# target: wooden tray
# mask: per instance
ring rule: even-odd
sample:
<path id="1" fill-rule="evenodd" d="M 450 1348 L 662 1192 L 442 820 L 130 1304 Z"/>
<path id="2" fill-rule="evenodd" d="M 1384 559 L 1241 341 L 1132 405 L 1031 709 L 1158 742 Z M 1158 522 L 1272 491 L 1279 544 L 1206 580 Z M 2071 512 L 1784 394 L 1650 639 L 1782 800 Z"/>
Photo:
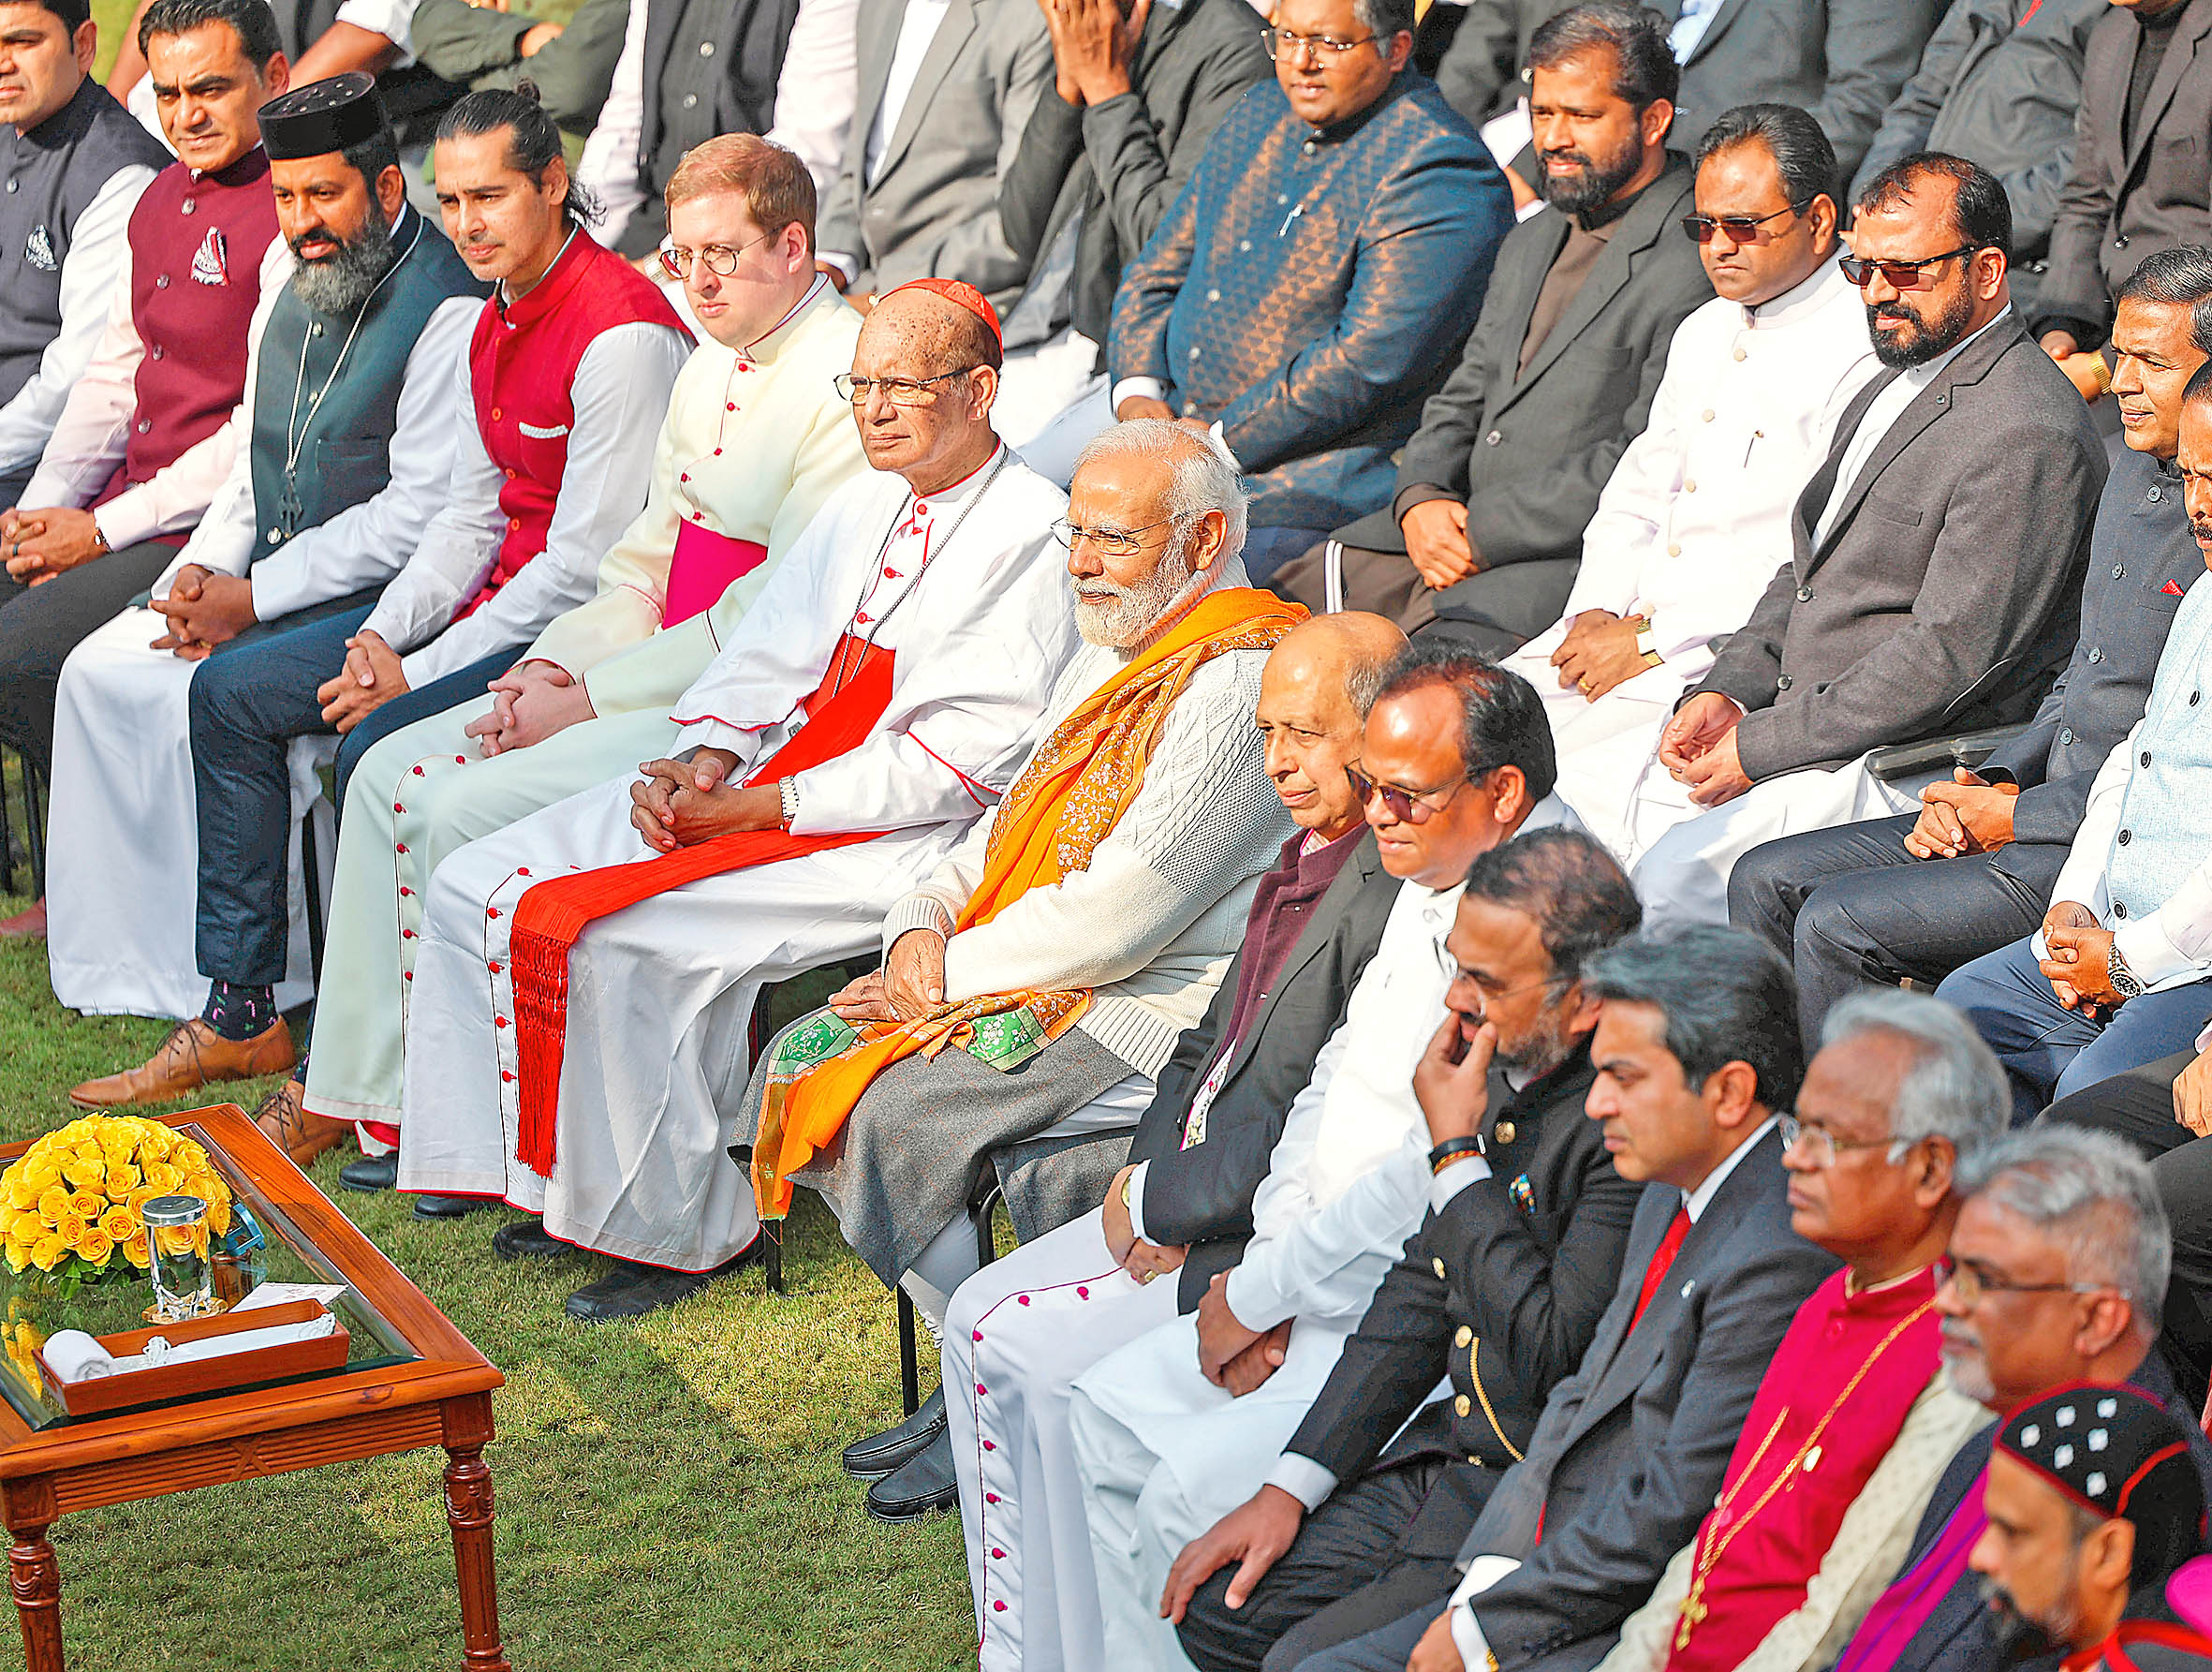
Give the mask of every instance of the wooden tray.
<path id="1" fill-rule="evenodd" d="M 329 1335 L 202 1360 L 74 1382 L 60 1381 L 39 1352 L 35 1355 L 47 1384 L 70 1415 L 83 1415 L 189 1397 L 343 1367 L 349 1353 L 349 1335 L 340 1321 Z M 328 1309 L 317 1300 L 302 1300 L 98 1338 L 101 1345 L 115 1358 L 138 1354 L 154 1336 L 162 1336 L 174 1346 L 219 1336 L 307 1322 L 324 1315 Z"/>

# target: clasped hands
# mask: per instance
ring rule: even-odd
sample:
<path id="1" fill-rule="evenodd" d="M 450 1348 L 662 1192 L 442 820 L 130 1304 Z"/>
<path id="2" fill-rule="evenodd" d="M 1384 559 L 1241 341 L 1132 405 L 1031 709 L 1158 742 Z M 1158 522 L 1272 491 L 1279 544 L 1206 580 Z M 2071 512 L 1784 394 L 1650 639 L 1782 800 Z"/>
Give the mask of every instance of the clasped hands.
<path id="1" fill-rule="evenodd" d="M 202 660 L 215 646 L 238 636 L 257 621 L 250 579 L 214 572 L 198 564 L 187 564 L 171 580 L 168 597 L 150 600 L 150 607 L 167 620 L 167 631 L 150 644 L 150 649 L 170 649 L 180 659 Z"/>
<path id="2" fill-rule="evenodd" d="M 594 718 L 596 714 L 584 686 L 553 662 L 531 658 L 516 665 L 488 686 L 494 700 L 492 710 L 466 724 L 465 733 L 477 739 L 481 753 L 488 757 L 535 745 L 575 723 Z"/>
<path id="3" fill-rule="evenodd" d="M 2038 969 L 2051 983 L 2058 1001 L 2068 1009 L 2110 1013 L 2125 1002 L 2125 998 L 2111 985 L 2109 961 L 2114 937 L 2112 931 L 2102 928 L 2087 904 L 2069 900 L 2054 901 L 2041 925 L 2046 950 Z"/>
<path id="4" fill-rule="evenodd" d="M 1592 702 L 1644 671 L 1646 664 L 1639 646 L 1636 622 L 1605 610 L 1592 609 L 1577 613 L 1549 662 L 1559 671 L 1560 688 L 1574 688 Z"/>
<path id="5" fill-rule="evenodd" d="M 727 781 L 741 762 L 733 752 L 703 747 L 687 762 L 664 758 L 640 763 L 640 780 L 631 786 L 632 823 L 647 846 L 663 854 L 722 836 L 776 828 L 782 821 L 781 794 L 777 785 L 741 786 Z"/>
<path id="6" fill-rule="evenodd" d="M 409 689 L 398 655 L 377 632 L 365 629 L 346 640 L 347 653 L 342 672 L 319 687 L 317 695 L 323 719 L 342 734 L 348 732 L 376 708 Z"/>
<path id="7" fill-rule="evenodd" d="M 11 579 L 36 587 L 71 569 L 102 555 L 105 550 L 93 511 L 49 507 L 36 510 L 11 509 L 0 513 L 0 555 Z"/>
<path id="8" fill-rule="evenodd" d="M 1659 762 L 1675 779 L 1688 788 L 1690 801 L 1701 807 L 1713 808 L 1749 791 L 1751 782 L 1742 765 L 1738 747 L 1738 726 L 1743 711 L 1729 698 L 1712 690 L 1694 694 L 1678 707 L 1662 732 L 1659 752 Z"/>
<path id="9" fill-rule="evenodd" d="M 2014 804 L 2020 792 L 2017 784 L 1993 783 L 1966 767 L 1954 768 L 1953 782 L 1931 783 L 1920 792 L 1924 808 L 1914 827 L 1904 839 L 1905 849 L 1917 859 L 1954 858 L 1968 854 L 1993 852 L 2013 841 Z"/>
<path id="10" fill-rule="evenodd" d="M 1123 1167 L 1110 1184 L 1103 1202 L 1103 1233 L 1110 1252 L 1122 1269 L 1140 1284 L 1148 1283 L 1158 1277 L 1180 1270 L 1187 1253 L 1186 1247 L 1158 1245 L 1138 1236 L 1123 1192 L 1137 1168 L 1134 1164 Z"/>

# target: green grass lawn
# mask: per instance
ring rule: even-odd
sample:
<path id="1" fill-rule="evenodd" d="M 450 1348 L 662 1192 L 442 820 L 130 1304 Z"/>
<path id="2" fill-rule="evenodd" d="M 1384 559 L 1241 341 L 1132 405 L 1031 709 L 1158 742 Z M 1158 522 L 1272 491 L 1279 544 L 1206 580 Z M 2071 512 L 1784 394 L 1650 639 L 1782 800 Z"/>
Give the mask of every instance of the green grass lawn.
<path id="1" fill-rule="evenodd" d="M 869 1667 L 940 1672 L 973 1644 L 956 1518 L 895 1529 L 871 1521 L 835 1459 L 842 1443 L 897 1415 L 895 1323 L 883 1290 L 839 1240 L 833 1221 L 803 1192 L 787 1250 L 788 1297 L 770 1296 L 754 1270 L 645 1321 L 590 1327 L 568 1320 L 561 1301 L 595 1270 L 590 1257 L 517 1265 L 494 1259 L 486 1243 L 502 1212 L 443 1227 L 414 1221 L 402 1199 L 345 1192 L 334 1178 L 350 1147 L 316 1164 L 316 1181 L 507 1373 L 492 1449 L 503 1624 L 510 1659 L 526 1672 L 658 1666 L 726 1672 Z M 420 1668 L 458 1665 L 461 1644 L 436 1451 L 188 1493 L 65 1519 L 51 1534 L 61 1558 L 68 1660 L 79 1670 Z M 63 1091 L 79 1079 L 142 1058 L 164 1030 L 155 1022 L 76 1017 L 52 1000 L 41 943 L 0 942 L 0 1139 L 32 1137 L 72 1117 Z M 248 1108 L 267 1087 L 248 1084 L 230 1092 Z"/>

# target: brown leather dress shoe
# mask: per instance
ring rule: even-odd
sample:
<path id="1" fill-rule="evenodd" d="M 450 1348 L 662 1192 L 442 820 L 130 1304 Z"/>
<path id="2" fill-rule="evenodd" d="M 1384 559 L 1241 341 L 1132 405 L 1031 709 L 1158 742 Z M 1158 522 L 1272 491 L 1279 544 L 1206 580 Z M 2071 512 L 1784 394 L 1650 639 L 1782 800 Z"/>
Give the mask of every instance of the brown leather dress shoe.
<path id="1" fill-rule="evenodd" d="M 205 1085 L 258 1077 L 288 1070 L 298 1057 L 285 1020 L 280 1017 L 260 1034 L 241 1043 L 225 1040 L 203 1019 L 196 1018 L 178 1024 L 144 1065 L 81 1084 L 68 1093 L 69 1102 L 80 1108 L 101 1109 L 160 1102 L 186 1095 Z"/>
<path id="2" fill-rule="evenodd" d="M 289 1078 L 269 1093 L 252 1115 L 260 1131 L 284 1151 L 296 1165 L 304 1168 L 317 1157 L 352 1136 L 352 1123 L 310 1113 L 302 1109 L 304 1087 L 297 1078 Z"/>

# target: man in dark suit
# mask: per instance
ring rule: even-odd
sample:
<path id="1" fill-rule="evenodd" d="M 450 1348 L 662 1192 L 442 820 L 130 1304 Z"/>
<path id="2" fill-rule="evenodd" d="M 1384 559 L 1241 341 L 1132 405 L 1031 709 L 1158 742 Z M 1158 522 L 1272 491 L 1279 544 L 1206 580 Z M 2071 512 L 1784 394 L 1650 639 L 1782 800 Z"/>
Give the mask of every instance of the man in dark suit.
<path id="1" fill-rule="evenodd" d="M 2107 457 L 2077 394 L 2011 314 L 2006 276 L 2010 212 L 1995 177 L 1965 160 L 1928 153 L 1897 165 L 1861 198 L 1847 275 L 1861 286 L 1877 355 L 1895 372 L 1869 384 L 1840 420 L 1828 459 L 1797 501 L 1793 555 L 1660 736 L 1657 771 L 1645 773 L 1630 812 L 1633 873 L 1653 917 L 1725 921 L 1727 878 L 1741 855 L 1779 835 L 1908 810 L 1919 785 L 1875 777 L 1865 761 L 1876 747 L 2028 717 L 2074 640 L 2080 585 Z"/>
<path id="2" fill-rule="evenodd" d="M 1124 14 L 1124 0 L 1076 0 L 1047 9 L 1056 76 L 1041 94 L 1001 185 L 1000 209 L 1008 244 L 1032 265 L 1028 285 L 1007 322 L 1018 339 L 1043 333 L 1037 345 L 1009 353 L 995 410 L 999 432 L 1031 467 L 1066 485 L 1083 442 L 1111 421 L 1103 353 L 1123 266 L 1141 250 L 1195 169 L 1220 120 L 1272 67 L 1250 7 L 1240 0 L 1192 0 Z"/>
<path id="3" fill-rule="evenodd" d="M 1313 1672 L 1400 1672 L 1404 1666 L 1574 1672 L 1593 1666 L 1710 1505 L 1759 1383 L 1795 1310 L 1837 1262 L 1792 1231 L 1777 1114 L 1793 1100 L 1803 1066 L 1789 970 L 1770 950 L 1738 932 L 1694 926 L 1668 935 L 1646 934 L 1592 961 L 1585 989 L 1604 1003 L 1590 1054 L 1598 1074 L 1587 1105 L 1621 1176 L 1644 1185 L 1617 1285 L 1577 1371 L 1554 1389 L 1517 1461 L 1495 1484 L 1454 1555 L 1424 1563 L 1425 1594 L 1396 1620 L 1334 1647 L 1294 1657 L 1295 1638 L 1273 1665 Z"/>
<path id="4" fill-rule="evenodd" d="M 1372 608 L 1413 630 L 1429 625 L 1491 657 L 1505 654 L 1556 619 L 1573 584 L 1585 525 L 1630 438 L 1644 427 L 1675 326 L 1713 292 L 1694 245 L 1675 227 L 1693 206 L 1690 166 L 1666 151 L 1678 77 L 1659 14 L 1615 0 L 1592 0 L 1545 22 L 1533 36 L 1534 115 L 1548 209 L 1517 226 L 1501 246 L 1479 320 L 1455 370 L 1423 409 L 1420 428 L 1401 451 L 1391 505 L 1343 528 L 1276 574 L 1274 588 L 1314 608 Z"/>
<path id="5" fill-rule="evenodd" d="M 2003 1417 L 2047 1391 L 2076 1383 L 2131 1383 L 2179 1417 L 2200 1473 L 2212 1487 L 2212 1451 L 2153 1344 L 2168 1277 L 2170 1229 L 2146 1166 L 2115 1138 L 2067 1127 L 2038 1126 L 1992 1146 L 1962 1167 L 1958 1184 L 1967 1196 L 1950 1242 L 1951 1279 L 1936 1298 L 1944 1318 L 1944 1356 L 1952 1385 Z M 1922 1517 L 1910 1554 L 1836 1665 L 1836 1672 L 1978 1672 L 2004 1664 L 1982 1586 L 1966 1559 L 1985 1522 L 1981 1491 L 1996 1429 L 1992 1425 L 1968 1441 L 1946 1468 Z M 2033 1665 L 2056 1669 L 2056 1656 Z"/>
<path id="6" fill-rule="evenodd" d="M 2149 254 L 2176 244 L 2212 243 L 2212 0 L 2116 0 L 2090 32 L 2085 53 L 2072 168 L 2061 193 L 2033 326 L 2044 349 L 2061 363 L 2104 343 L 2119 283 Z"/>
<path id="7" fill-rule="evenodd" d="M 1557 830 L 1536 833 L 1477 861 L 1445 949 L 1457 967 L 1446 1017 L 1414 1074 L 1434 1170 L 1428 1217 L 1388 1275 L 1265 1487 L 1181 1552 L 1161 1600 L 1189 1657 L 1206 1672 L 1256 1667 L 1282 1635 L 1328 1605 L 1339 1638 L 1393 1620 L 1429 1597 L 1498 1475 L 1526 1443 L 1550 1389 L 1578 1364 L 1614 1292 L 1640 1187 L 1620 1176 L 1583 1106 L 1594 1076 L 1587 1045 L 1596 1008 L 1549 997 L 1592 952 L 1585 912 L 1562 916 L 1555 902 L 1614 889 L 1633 921 L 1619 866 L 1586 835 Z M 1566 1017 L 1573 1046 L 1558 1069 L 1516 1094 L 1493 1073 L 1497 1018 L 1515 1003 L 1497 957 L 1497 925 L 1517 907 L 1554 979 L 1535 984 Z M 1446 1376 L 1455 1397 L 1429 1398 Z"/>
<path id="8" fill-rule="evenodd" d="M 1654 7 L 1681 72 L 1674 145 L 1688 154 L 1722 111 L 1750 102 L 1780 102 L 1805 109 L 1817 120 L 1839 157 L 1838 189 L 1856 169 L 1891 102 L 1912 75 L 1947 0 L 1659 0 Z M 1524 66 L 1535 29 L 1562 8 L 1558 0 L 1472 0 L 1436 71 L 1438 85 L 1454 107 L 1478 125 L 1501 112 L 1529 90 Z M 1526 153 L 1517 165 L 1533 169 L 1538 159 Z"/>
<path id="9" fill-rule="evenodd" d="M 1920 811 L 1782 837 L 1750 851 L 1729 880 L 1729 917 L 1794 959 L 1803 1025 L 1809 1042 L 1831 1004 L 1861 984 L 1937 983 L 1961 964 L 2034 932 L 2082 821 L 2091 784 L 2106 755 L 2138 720 L 2180 599 L 2205 568 L 2190 532 L 2176 460 L 2183 387 L 2212 352 L 2212 248 L 2188 246 L 2153 255 L 2123 286 L 2113 334 L 2118 355 L 2115 378 L 2126 446 L 2106 483 L 2094 525 L 2076 645 L 2067 667 L 2028 727 L 1980 766 L 1924 788 Z"/>

